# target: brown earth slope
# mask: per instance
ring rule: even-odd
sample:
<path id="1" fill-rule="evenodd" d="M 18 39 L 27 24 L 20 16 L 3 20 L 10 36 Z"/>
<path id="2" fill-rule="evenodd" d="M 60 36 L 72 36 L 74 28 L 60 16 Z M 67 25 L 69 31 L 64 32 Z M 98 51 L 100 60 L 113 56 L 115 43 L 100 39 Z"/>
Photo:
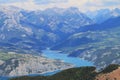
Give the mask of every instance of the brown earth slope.
<path id="1" fill-rule="evenodd" d="M 119 68 L 115 70 L 112 72 L 104 74 L 99 74 L 96 78 L 95 80 L 120 80 L 120 66 Z"/>

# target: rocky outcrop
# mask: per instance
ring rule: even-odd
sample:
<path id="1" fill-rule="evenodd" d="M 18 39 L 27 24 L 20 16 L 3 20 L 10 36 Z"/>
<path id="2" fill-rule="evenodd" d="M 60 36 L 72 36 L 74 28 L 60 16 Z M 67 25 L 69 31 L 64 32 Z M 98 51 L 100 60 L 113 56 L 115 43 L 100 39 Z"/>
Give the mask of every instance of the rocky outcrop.
<path id="1" fill-rule="evenodd" d="M 4 63 L 0 65 L 0 75 L 3 76 L 20 76 L 32 74 L 40 74 L 52 71 L 58 70 L 65 69 L 73 67 L 72 65 L 65 63 L 64 63 L 59 60 L 53 60 L 47 59 L 41 56 L 35 56 L 27 54 L 18 54 L 22 56 L 18 58 L 19 57 L 9 59 L 5 61 L 4 62 Z"/>

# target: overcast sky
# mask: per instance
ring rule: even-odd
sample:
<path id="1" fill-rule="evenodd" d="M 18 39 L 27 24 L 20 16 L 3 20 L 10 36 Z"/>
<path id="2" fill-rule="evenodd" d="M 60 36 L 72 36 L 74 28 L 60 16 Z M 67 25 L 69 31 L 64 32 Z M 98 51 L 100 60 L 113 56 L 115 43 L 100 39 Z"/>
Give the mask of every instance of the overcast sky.
<path id="1" fill-rule="evenodd" d="M 116 8 L 120 8 L 120 0 L 0 0 L 0 5 L 11 5 L 26 9 L 31 10 L 40 9 L 44 10 L 43 9 L 55 7 L 64 8 L 73 7 L 77 7 L 82 11 L 90 10 L 94 10 L 104 8 L 109 8 L 111 9 Z"/>

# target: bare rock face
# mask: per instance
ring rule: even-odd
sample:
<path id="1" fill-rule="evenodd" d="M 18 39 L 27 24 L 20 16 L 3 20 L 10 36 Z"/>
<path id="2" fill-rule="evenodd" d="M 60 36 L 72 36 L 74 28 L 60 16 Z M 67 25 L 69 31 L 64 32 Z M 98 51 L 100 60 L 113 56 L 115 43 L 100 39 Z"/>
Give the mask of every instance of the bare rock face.
<path id="1" fill-rule="evenodd" d="M 0 60 L 0 64 L 1 66 L 4 62 L 5 61 Z"/>
<path id="2" fill-rule="evenodd" d="M 20 76 L 32 74 L 39 74 L 48 72 L 58 70 L 65 69 L 73 67 L 72 65 L 66 63 L 66 64 L 58 60 L 50 60 L 40 56 L 36 56 L 25 54 L 25 55 L 19 58 L 12 58 L 7 60 L 2 64 L 0 66 L 0 75 L 5 76 Z"/>

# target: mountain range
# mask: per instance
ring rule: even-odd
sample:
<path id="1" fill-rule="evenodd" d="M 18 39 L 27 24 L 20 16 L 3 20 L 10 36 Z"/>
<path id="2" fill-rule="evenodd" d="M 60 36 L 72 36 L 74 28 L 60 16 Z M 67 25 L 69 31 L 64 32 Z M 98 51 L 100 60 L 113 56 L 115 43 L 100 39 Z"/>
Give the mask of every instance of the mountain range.
<path id="1" fill-rule="evenodd" d="M 76 30 L 80 28 L 82 26 L 93 24 L 94 24 L 93 21 L 84 14 L 80 12 L 77 8 L 72 7 L 64 10 L 59 8 L 47 9 L 44 11 L 28 11 L 14 7 L 10 6 L 11 7 L 1 7 L 0 10 L 0 38 L 1 38 L 0 42 L 0 46 L 5 49 L 7 50 L 7 49 L 12 51 L 16 50 L 23 51 L 27 53 L 26 49 L 27 50 L 31 50 L 31 52 L 33 51 L 40 52 L 40 49 L 45 49 L 46 47 L 50 47 L 60 42 L 65 39 L 70 35 L 76 32 Z"/>
<path id="2" fill-rule="evenodd" d="M 117 8 L 113 10 L 105 9 L 100 10 L 93 12 L 82 13 L 80 10 L 74 7 L 69 8 L 65 9 L 59 8 L 51 8 L 41 11 L 40 10 L 34 11 L 30 11 L 11 6 L 10 7 L 0 6 L 0 51 L 3 53 L 13 52 L 18 53 L 23 53 L 23 57 L 25 53 L 26 54 L 31 54 L 35 55 L 42 54 L 41 50 L 48 48 L 53 49 L 51 50 L 56 50 L 68 53 L 70 55 L 69 56 L 82 58 L 83 59 L 93 62 L 95 66 L 99 69 L 107 66 L 112 63 L 116 63 L 120 64 L 120 58 L 119 60 L 120 54 L 120 50 L 119 52 L 120 46 L 120 35 L 120 9 Z M 0 67 L 2 67 L 6 66 L 7 68 L 7 62 L 13 62 L 11 61 L 13 60 L 9 59 L 8 60 L 3 63 L 5 64 L 1 64 Z M 13 59 L 13 57 L 11 58 L 16 61 L 17 61 L 21 63 L 22 62 L 17 59 Z M 10 65 L 14 68 L 16 66 L 12 65 Z M 34 63 L 36 64 L 40 63 L 39 62 L 39 60 L 38 63 Z M 34 59 L 34 57 L 31 58 Z M 22 63 L 25 64 L 27 63 Z"/>
<path id="3" fill-rule="evenodd" d="M 86 15 L 89 17 L 95 22 L 99 24 L 102 23 L 107 20 L 111 18 L 114 18 L 120 16 L 120 9 L 118 8 L 116 8 L 112 10 L 108 9 L 102 9 L 94 11 L 90 11 L 86 12 Z"/>
<path id="4" fill-rule="evenodd" d="M 108 20 L 101 24 L 93 25 L 91 27 L 89 26 L 90 27 L 81 28 L 82 31 L 78 33 L 74 34 L 71 36 L 66 40 L 60 44 L 57 45 L 51 48 L 51 49 L 55 50 L 59 50 L 70 54 L 68 55 L 74 57 L 79 57 L 87 60 L 90 61 L 94 62 L 94 63 L 98 68 L 102 67 L 106 67 L 108 65 L 112 63 L 116 63 L 120 64 L 119 62 L 120 62 L 119 58 L 120 56 L 119 51 L 120 47 L 118 46 L 120 46 L 119 42 L 120 36 L 119 38 L 120 31 L 119 33 L 120 27 L 120 17 L 116 17 L 118 18 L 113 18 Z M 112 58 L 111 56 L 112 54 Z"/>

